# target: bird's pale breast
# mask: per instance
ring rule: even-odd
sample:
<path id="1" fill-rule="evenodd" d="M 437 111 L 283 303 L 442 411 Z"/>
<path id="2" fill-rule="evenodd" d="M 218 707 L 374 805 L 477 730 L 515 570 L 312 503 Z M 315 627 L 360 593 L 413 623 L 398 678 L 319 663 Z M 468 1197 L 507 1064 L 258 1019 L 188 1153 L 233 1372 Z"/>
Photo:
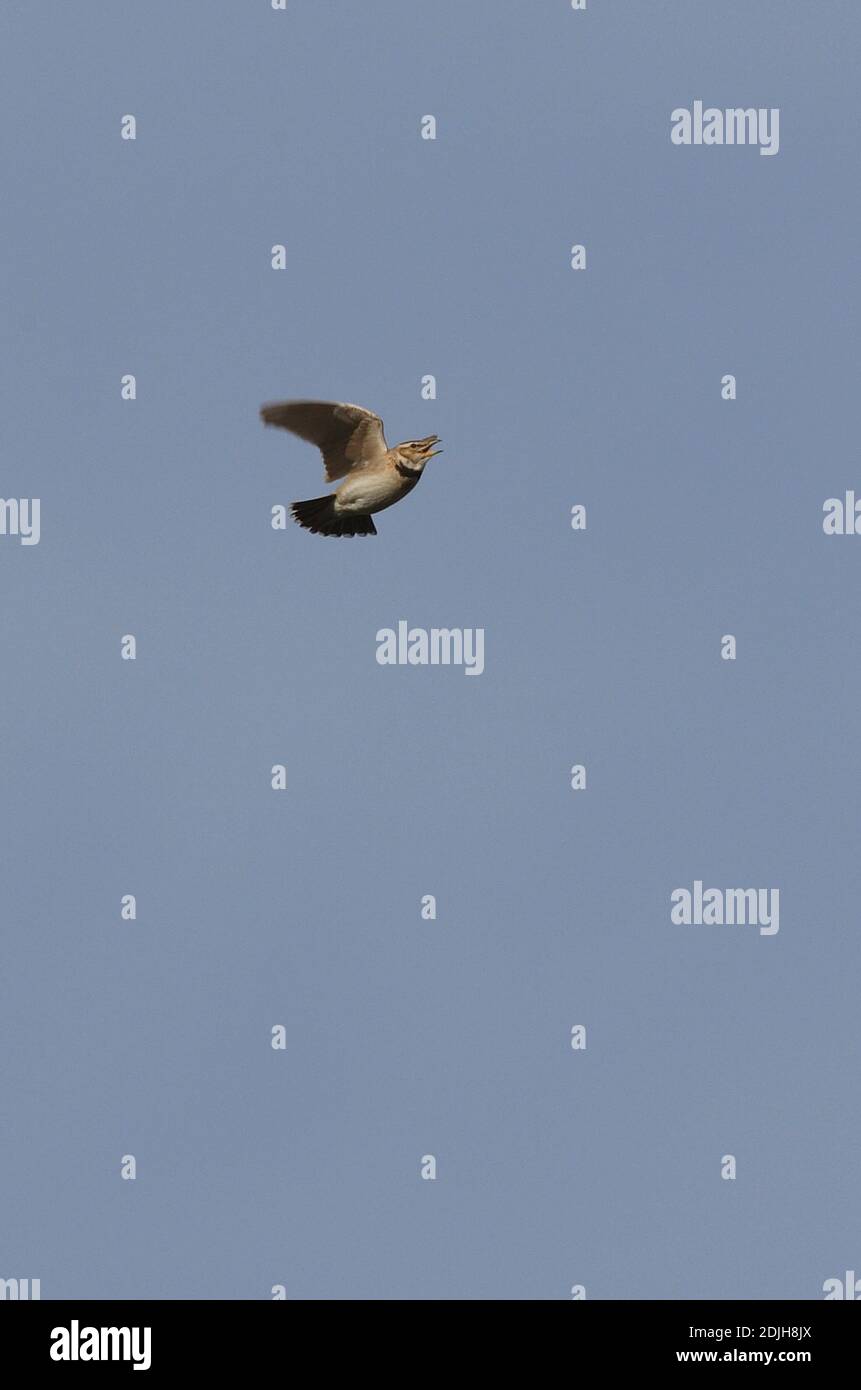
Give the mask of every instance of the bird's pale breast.
<path id="1" fill-rule="evenodd" d="M 368 513 L 380 510 L 396 501 L 403 493 L 402 481 L 391 466 L 387 465 L 383 468 L 359 469 L 349 476 L 337 491 L 337 509 L 350 512 Z"/>

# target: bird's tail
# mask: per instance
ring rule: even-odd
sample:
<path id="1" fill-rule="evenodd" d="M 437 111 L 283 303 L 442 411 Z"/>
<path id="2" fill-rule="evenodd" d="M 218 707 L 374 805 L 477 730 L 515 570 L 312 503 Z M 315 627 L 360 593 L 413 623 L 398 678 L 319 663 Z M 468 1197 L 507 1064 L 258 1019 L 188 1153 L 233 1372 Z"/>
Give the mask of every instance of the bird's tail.
<path id="1" fill-rule="evenodd" d="M 376 535 L 377 533 L 371 516 L 366 514 L 356 514 L 336 513 L 334 504 L 336 495 L 330 494 L 326 496 L 293 503 L 291 510 L 296 521 L 303 527 L 317 534 L 337 536 Z"/>

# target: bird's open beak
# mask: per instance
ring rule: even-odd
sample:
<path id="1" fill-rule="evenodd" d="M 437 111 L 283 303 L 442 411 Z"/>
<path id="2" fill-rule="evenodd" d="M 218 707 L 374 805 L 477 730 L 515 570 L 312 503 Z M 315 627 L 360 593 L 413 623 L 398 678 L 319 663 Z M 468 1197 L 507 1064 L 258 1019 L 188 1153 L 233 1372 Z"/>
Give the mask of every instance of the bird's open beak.
<path id="1" fill-rule="evenodd" d="M 431 458 L 444 451 L 441 449 L 432 450 L 432 446 L 440 441 L 438 436 L 430 436 L 427 442 L 427 459 Z"/>

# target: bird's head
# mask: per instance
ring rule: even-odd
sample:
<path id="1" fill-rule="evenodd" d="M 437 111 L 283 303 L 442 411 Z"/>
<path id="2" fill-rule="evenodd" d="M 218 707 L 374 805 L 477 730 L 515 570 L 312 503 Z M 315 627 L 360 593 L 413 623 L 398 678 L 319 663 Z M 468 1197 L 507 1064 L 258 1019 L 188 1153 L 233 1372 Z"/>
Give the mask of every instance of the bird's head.
<path id="1" fill-rule="evenodd" d="M 433 448 L 439 442 L 439 436 L 431 435 L 423 439 L 410 441 L 398 445 L 398 451 L 411 466 L 422 466 L 431 458 L 443 450 Z"/>

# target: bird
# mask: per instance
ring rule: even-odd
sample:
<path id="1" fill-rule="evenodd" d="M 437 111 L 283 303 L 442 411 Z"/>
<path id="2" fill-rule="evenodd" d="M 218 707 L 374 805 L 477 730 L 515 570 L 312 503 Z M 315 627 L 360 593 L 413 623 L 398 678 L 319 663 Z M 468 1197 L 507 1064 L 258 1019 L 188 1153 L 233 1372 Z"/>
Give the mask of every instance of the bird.
<path id="1" fill-rule="evenodd" d="M 441 439 L 435 434 L 388 448 L 382 419 L 373 412 L 355 404 L 312 400 L 292 400 L 264 404 L 259 411 L 264 424 L 283 428 L 318 446 L 324 459 L 326 481 L 345 480 L 332 494 L 293 503 L 290 509 L 296 522 L 313 533 L 328 536 L 362 536 L 378 534 L 371 516 L 395 504 L 415 488 L 429 459 L 443 451 L 434 447 Z"/>

